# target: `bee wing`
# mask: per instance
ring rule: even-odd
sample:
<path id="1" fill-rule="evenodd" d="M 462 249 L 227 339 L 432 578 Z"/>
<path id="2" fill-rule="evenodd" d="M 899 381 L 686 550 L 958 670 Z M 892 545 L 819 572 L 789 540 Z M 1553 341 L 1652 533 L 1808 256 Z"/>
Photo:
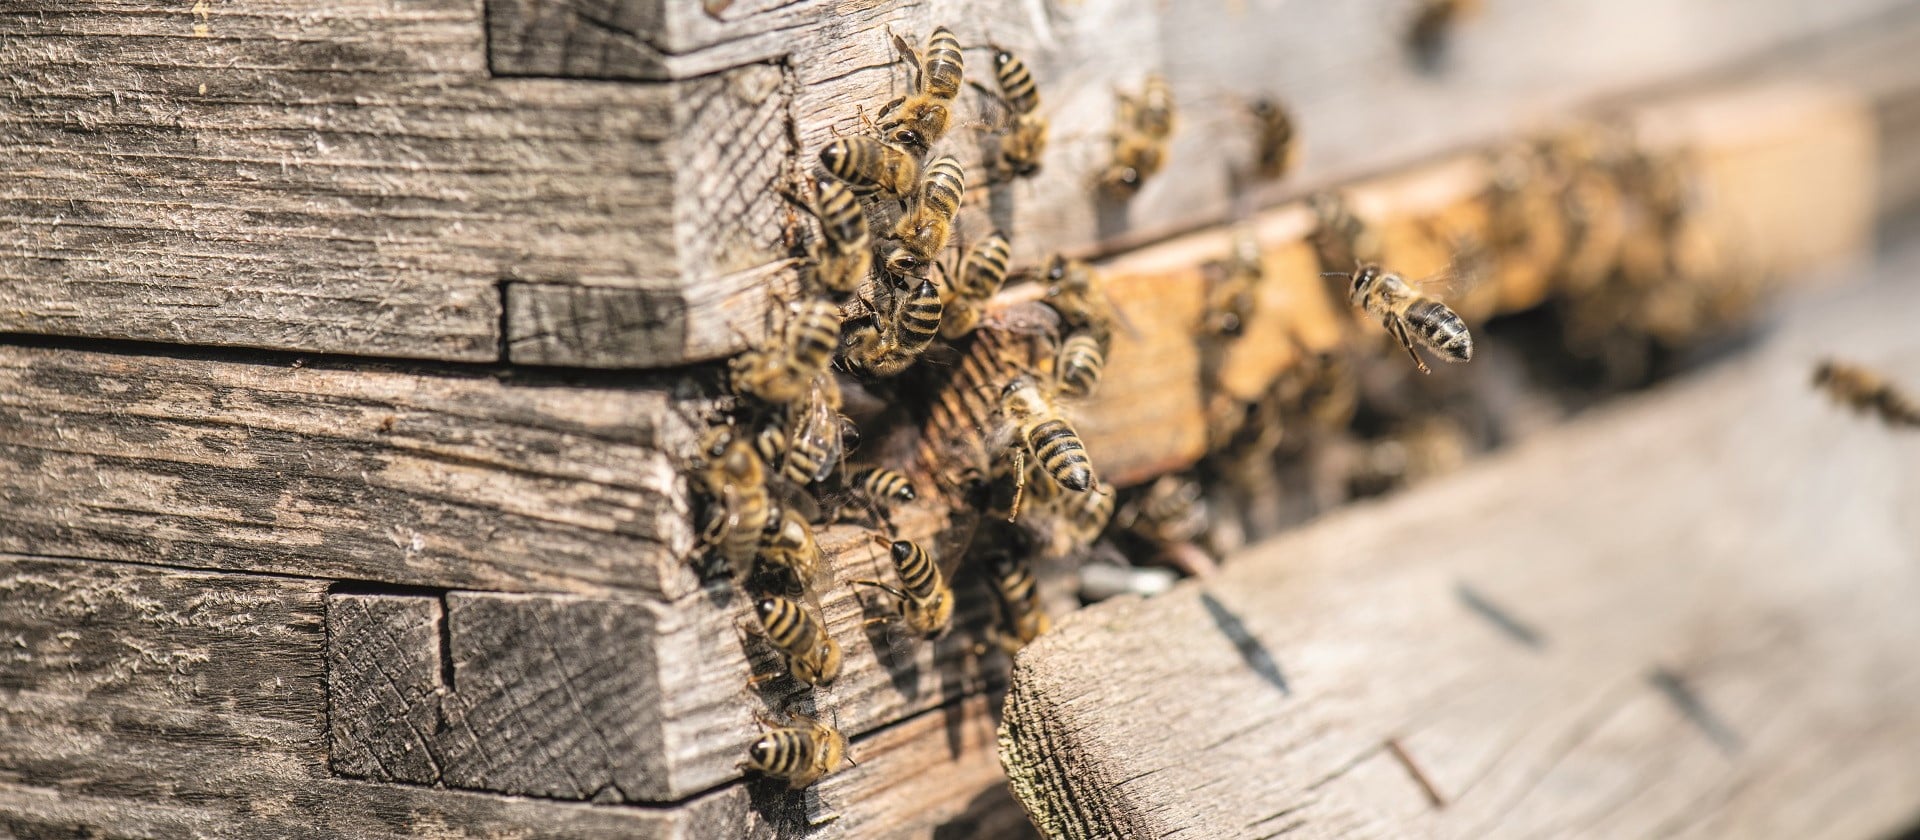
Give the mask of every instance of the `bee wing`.
<path id="1" fill-rule="evenodd" d="M 797 424 L 791 433 L 796 446 L 804 445 L 821 454 L 821 463 L 810 479 L 816 483 L 822 481 L 838 467 L 844 450 L 843 417 L 829 405 L 821 390 L 817 388 L 810 393 L 806 411 L 796 416 Z"/>

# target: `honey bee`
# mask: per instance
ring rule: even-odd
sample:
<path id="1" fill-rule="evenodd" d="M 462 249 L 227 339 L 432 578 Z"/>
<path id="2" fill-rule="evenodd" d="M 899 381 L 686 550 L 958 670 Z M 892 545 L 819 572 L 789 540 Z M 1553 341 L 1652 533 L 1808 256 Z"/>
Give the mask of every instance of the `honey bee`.
<path id="1" fill-rule="evenodd" d="M 1322 190 L 1309 196 L 1307 202 L 1316 219 L 1316 227 L 1309 237 L 1323 272 L 1338 272 L 1341 277 L 1347 276 L 1347 268 L 1359 264 L 1382 261 L 1384 247 L 1378 232 L 1360 218 L 1340 194 Z"/>
<path id="2" fill-rule="evenodd" d="M 712 547 L 729 570 L 745 569 L 757 553 L 772 512 L 762 461 L 749 444 L 736 436 L 729 427 L 717 426 L 706 431 L 699 445 L 700 456 L 696 457 L 694 475 L 706 498 L 710 500 L 702 542 Z"/>
<path id="3" fill-rule="evenodd" d="M 1011 656 L 1051 628 L 1051 620 L 1040 604 L 1037 584 L 1030 565 L 1024 558 L 1008 552 L 1000 552 L 993 557 L 990 564 L 993 588 L 1002 609 L 1006 629 L 990 628 L 988 636 Z"/>
<path id="4" fill-rule="evenodd" d="M 1009 120 L 997 146 L 1003 172 L 1015 177 L 1030 177 L 1038 173 L 1049 135 L 1049 122 L 1039 113 L 1040 99 L 1037 87 L 1026 64 L 1008 50 L 994 45 L 995 72 L 1000 91 L 996 93 L 976 83 L 972 86 L 1007 109 Z"/>
<path id="5" fill-rule="evenodd" d="M 762 718 L 762 724 L 769 727 L 749 749 L 748 758 L 739 765 L 739 770 L 756 772 L 768 777 L 786 781 L 792 790 L 804 789 L 840 767 L 846 755 L 849 740 L 837 728 L 808 717 L 791 715 L 796 726 L 775 727 Z"/>
<path id="6" fill-rule="evenodd" d="M 856 135 L 837 139 L 820 150 L 819 158 L 825 171 L 844 182 L 856 193 L 869 193 L 877 190 L 904 201 L 919 185 L 920 167 L 916 159 L 897 147 L 874 138 Z"/>
<path id="7" fill-rule="evenodd" d="M 1017 518 L 1026 482 L 1029 454 L 1044 474 L 1061 487 L 1083 494 L 1096 486 L 1097 480 L 1083 442 L 1030 375 L 1019 375 L 1003 389 L 1000 415 L 1004 427 L 1001 435 L 1008 438 L 1016 484 L 1009 521 Z"/>
<path id="8" fill-rule="evenodd" d="M 1099 538 L 1115 515 L 1116 493 L 1111 487 L 1100 487 L 1078 496 L 1078 503 L 1065 510 L 1063 535 L 1069 543 L 1062 553 L 1083 551 Z"/>
<path id="9" fill-rule="evenodd" d="M 760 558 L 768 564 L 786 570 L 800 583 L 803 588 L 818 577 L 825 564 L 824 556 L 806 520 L 790 508 L 784 508 L 768 523 L 760 551 Z"/>
<path id="10" fill-rule="evenodd" d="M 1877 415 L 1886 425 L 1898 427 L 1920 427 L 1920 403 L 1875 372 L 1855 364 L 1833 359 L 1823 360 L 1816 368 L 1812 384 L 1826 392 L 1836 403 L 1850 407 L 1859 412 Z"/>
<path id="11" fill-rule="evenodd" d="M 1262 180 L 1276 180 L 1288 173 L 1297 161 L 1299 149 L 1295 142 L 1295 130 L 1291 115 L 1285 107 L 1275 100 L 1261 99 L 1251 104 L 1250 109 L 1258 127 L 1255 149 L 1255 174 Z"/>
<path id="12" fill-rule="evenodd" d="M 1045 275 L 1048 285 L 1044 299 L 1061 317 L 1070 330 L 1083 330 L 1092 334 L 1103 352 L 1109 348 L 1113 326 L 1120 321 L 1119 312 L 1107 297 L 1103 279 L 1085 262 L 1055 255 L 1049 263 Z"/>
<path id="13" fill-rule="evenodd" d="M 839 403 L 838 386 L 831 374 L 823 374 L 815 388 L 809 392 L 803 410 L 789 409 L 783 422 L 771 423 L 763 427 L 755 442 L 757 451 L 766 464 L 793 485 L 801 487 L 822 481 L 840 464 L 849 436 L 857 442 L 857 428 L 835 408 Z"/>
<path id="14" fill-rule="evenodd" d="M 730 380 L 734 392 L 755 397 L 770 403 L 784 405 L 800 400 L 816 387 L 816 381 L 826 371 L 839 340 L 841 313 L 834 304 L 823 300 L 809 300 L 789 309 L 787 318 L 774 332 L 766 346 L 742 352 L 729 362 Z"/>
<path id="15" fill-rule="evenodd" d="M 1238 337 L 1255 310 L 1257 287 L 1266 275 L 1259 244 L 1250 229 L 1243 227 L 1234 235 L 1232 255 L 1227 259 L 1209 263 L 1207 273 L 1209 284 L 1206 326 L 1216 336 Z"/>
<path id="16" fill-rule="evenodd" d="M 842 664 L 842 649 L 827 633 L 824 625 L 798 602 L 776 595 L 766 595 L 757 600 L 754 608 L 766 639 L 786 657 L 792 677 L 811 685 L 823 686 L 832 682 L 839 674 Z"/>
<path id="17" fill-rule="evenodd" d="M 885 259 L 884 268 L 893 278 L 920 276 L 946 245 L 965 192 L 965 175 L 956 159 L 943 155 L 930 163 L 909 211 L 901 216 L 892 233 L 898 243 Z"/>
<path id="18" fill-rule="evenodd" d="M 1429 69 L 1437 67 L 1446 47 L 1448 33 L 1461 22 L 1479 13 L 1481 4 L 1480 0 L 1422 0 L 1407 32 L 1407 45 L 1421 65 Z"/>
<path id="19" fill-rule="evenodd" d="M 906 476 L 894 470 L 875 467 L 861 470 L 852 476 L 852 485 L 859 493 L 884 512 L 896 505 L 910 503 L 916 499 L 916 492 Z"/>
<path id="20" fill-rule="evenodd" d="M 853 293 L 870 272 L 873 257 L 872 248 L 864 211 L 851 189 L 839 181 L 815 181 L 812 201 L 784 189 L 779 193 L 790 202 L 816 218 L 820 223 L 822 236 L 808 244 L 808 255 L 816 282 L 827 291 L 842 296 Z"/>
<path id="21" fill-rule="evenodd" d="M 929 35 L 924 52 L 917 52 L 903 37 L 890 33 L 895 48 L 912 72 L 913 87 L 910 96 L 895 99 L 883 107 L 879 115 L 881 132 L 888 140 L 918 155 L 924 156 L 933 144 L 945 134 L 951 119 L 951 108 L 963 79 L 964 64 L 960 42 L 946 27 L 938 27 Z"/>
<path id="22" fill-rule="evenodd" d="M 1163 167 L 1176 121 L 1172 92 L 1164 77 L 1157 73 L 1149 75 L 1140 96 L 1136 98 L 1123 92 L 1116 92 L 1118 104 L 1112 141 L 1114 159 L 1099 177 L 1101 185 L 1115 198 L 1126 198 L 1137 192 L 1143 184 Z"/>
<path id="23" fill-rule="evenodd" d="M 944 289 L 943 300 L 945 306 L 940 333 L 941 337 L 951 340 L 960 338 L 973 330 L 984 315 L 985 304 L 999 291 L 1006 279 L 1011 250 L 1007 237 L 997 231 L 970 247 L 958 271 L 951 272 L 951 280 Z"/>
<path id="24" fill-rule="evenodd" d="M 1389 333 L 1404 347 L 1422 374 L 1431 372 L 1414 348 L 1417 341 L 1450 362 L 1463 363 L 1472 359 L 1472 338 L 1464 322 L 1455 312 L 1439 301 L 1419 294 L 1398 275 L 1385 272 L 1376 264 L 1363 264 L 1351 274 L 1350 301 L 1380 320 Z"/>
<path id="25" fill-rule="evenodd" d="M 1101 380 L 1105 364 L 1105 355 L 1094 336 L 1086 332 L 1073 332 L 1062 343 L 1056 364 L 1059 383 L 1059 393 L 1065 397 L 1082 398 L 1090 396 Z"/>
<path id="26" fill-rule="evenodd" d="M 1118 518 L 1120 527 L 1156 544 L 1171 544 L 1192 542 L 1202 536 L 1207 528 L 1208 516 L 1200 485 L 1193 481 L 1168 474 L 1156 480 L 1143 495 L 1131 502 Z"/>
<path id="27" fill-rule="evenodd" d="M 910 297 L 895 304 L 893 312 L 879 312 L 869 304 L 870 318 L 850 332 L 845 357 L 848 368 L 874 376 L 885 377 L 896 375 L 912 364 L 938 334 L 943 309 L 937 287 L 929 280 L 922 280 Z"/>
<path id="28" fill-rule="evenodd" d="M 906 540 L 893 540 L 890 544 L 890 554 L 903 586 L 896 588 L 875 580 L 857 580 L 852 583 L 882 590 L 895 599 L 893 618 L 897 618 L 912 632 L 926 639 L 940 638 L 950 629 L 954 605 L 953 593 L 936 563 L 927 552 L 914 542 Z M 887 539 L 875 534 L 876 543 L 888 544 Z"/>

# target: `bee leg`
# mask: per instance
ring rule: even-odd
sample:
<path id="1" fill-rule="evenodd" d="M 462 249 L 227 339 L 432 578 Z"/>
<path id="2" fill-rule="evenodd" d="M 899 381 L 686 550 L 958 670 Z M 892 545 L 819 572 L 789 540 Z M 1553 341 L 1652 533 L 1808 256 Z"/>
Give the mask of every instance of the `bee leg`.
<path id="1" fill-rule="evenodd" d="M 1404 321 L 1396 318 L 1390 331 L 1406 350 L 1408 354 L 1422 374 L 1431 374 L 1430 369 L 1416 351 L 1414 343 L 1407 330 L 1408 329 Z"/>
<path id="2" fill-rule="evenodd" d="M 1016 485 L 1014 497 L 1011 504 L 1008 521 L 1013 523 L 1017 520 L 1023 498 L 1026 481 L 1025 451 L 1018 446 L 1012 448 L 1012 455 L 1014 462 L 1014 473 Z"/>

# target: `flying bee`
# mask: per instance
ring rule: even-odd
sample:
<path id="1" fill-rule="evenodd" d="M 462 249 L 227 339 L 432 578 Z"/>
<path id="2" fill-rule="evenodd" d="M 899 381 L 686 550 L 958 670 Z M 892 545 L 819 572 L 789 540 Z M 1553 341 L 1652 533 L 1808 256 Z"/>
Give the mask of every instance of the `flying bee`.
<path id="1" fill-rule="evenodd" d="M 818 577 L 825 564 L 824 556 L 806 520 L 790 508 L 784 508 L 768 524 L 760 549 L 760 557 L 767 564 L 787 571 L 798 581 L 803 589 Z"/>
<path id="2" fill-rule="evenodd" d="M 809 243 L 807 251 L 817 283 L 827 291 L 842 296 L 853 293 L 870 272 L 872 261 L 872 247 L 864 211 L 851 189 L 839 181 L 815 181 L 812 200 L 807 200 L 783 188 L 779 193 L 790 202 L 816 218 L 820 222 L 822 237 Z"/>
<path id="3" fill-rule="evenodd" d="M 912 632 L 924 638 L 932 639 L 944 636 L 951 626 L 954 603 L 953 593 L 933 558 L 916 543 L 906 540 L 892 540 L 890 544 L 890 554 L 902 585 L 899 589 L 876 580 L 857 580 L 852 583 L 882 590 L 894 598 L 894 614 L 881 620 L 897 619 Z M 890 543 L 885 537 L 874 535 L 875 542 L 883 544 Z"/>
<path id="4" fill-rule="evenodd" d="M 960 42 L 946 27 L 938 27 L 929 35 L 924 51 L 917 51 L 901 36 L 889 33 L 902 61 L 910 67 L 913 84 L 910 96 L 895 99 L 883 107 L 879 115 L 881 132 L 888 140 L 917 155 L 924 156 L 933 144 L 944 135 L 951 120 L 951 110 L 963 78 L 964 63 Z"/>
<path id="5" fill-rule="evenodd" d="M 929 163 L 909 211 L 901 216 L 893 231 L 893 237 L 898 243 L 885 259 L 884 268 L 892 278 L 921 276 L 947 243 L 965 191 L 965 175 L 956 159 L 944 155 Z"/>
<path id="6" fill-rule="evenodd" d="M 943 310 L 938 289 L 930 280 L 923 280 L 908 298 L 898 302 L 891 312 L 880 312 L 869 303 L 870 318 L 849 333 L 845 356 L 848 367 L 856 371 L 879 377 L 895 376 L 912 364 L 938 334 Z"/>
<path id="7" fill-rule="evenodd" d="M 1006 628 L 990 628 L 989 637 L 1011 655 L 1050 629 L 1052 621 L 1040 604 L 1038 587 L 1031 566 L 1024 558 L 1009 552 L 1001 552 L 994 556 L 990 565 L 993 589 L 1001 606 Z"/>
<path id="8" fill-rule="evenodd" d="M 1356 214 L 1346 199 L 1336 192 L 1321 191 L 1308 196 L 1307 202 L 1316 219 L 1316 227 L 1309 237 L 1324 272 L 1338 272 L 1341 277 L 1348 276 L 1343 267 L 1381 261 L 1384 247 L 1379 233 Z"/>
<path id="9" fill-rule="evenodd" d="M 997 93 L 977 83 L 971 85 L 988 97 L 997 101 L 1006 109 L 1009 119 L 997 145 L 1001 165 L 1006 173 L 1014 177 L 1030 177 L 1038 173 L 1048 140 L 1050 122 L 1039 113 L 1040 97 L 1030 71 L 1023 61 L 1006 49 L 994 45 L 995 73 L 999 88 Z"/>
<path id="10" fill-rule="evenodd" d="M 1429 70 L 1437 68 L 1446 48 L 1448 33 L 1461 23 L 1479 12 L 1481 4 L 1480 0 L 1422 0 L 1405 38 L 1408 47 L 1422 66 Z"/>
<path id="11" fill-rule="evenodd" d="M 1176 118 L 1172 93 L 1164 77 L 1157 73 L 1149 75 L 1139 97 L 1116 91 L 1117 107 L 1112 140 L 1112 161 L 1099 176 L 1100 185 L 1112 196 L 1124 199 L 1135 193 L 1164 166 Z"/>
<path id="12" fill-rule="evenodd" d="M 1208 515 L 1200 484 L 1188 479 L 1167 474 L 1155 481 L 1143 495 L 1133 501 L 1119 515 L 1119 526 L 1155 544 L 1174 544 L 1191 542 L 1201 537 L 1207 529 Z"/>
<path id="13" fill-rule="evenodd" d="M 868 193 L 878 190 L 903 201 L 919 186 L 920 167 L 917 160 L 898 147 L 871 137 L 856 135 L 836 139 L 820 150 L 819 158 L 825 171 L 844 182 L 856 193 Z"/>
<path id="14" fill-rule="evenodd" d="M 1817 366 L 1813 380 L 1815 386 L 1825 391 L 1835 402 L 1860 412 L 1875 414 L 1889 426 L 1920 427 L 1920 403 L 1875 372 L 1855 364 L 1829 358 Z"/>
<path id="15" fill-rule="evenodd" d="M 810 685 L 821 686 L 829 684 L 838 676 L 842 665 L 842 649 L 827 633 L 824 625 L 798 602 L 776 595 L 766 595 L 755 602 L 755 612 L 762 628 L 762 635 L 787 658 L 790 673 L 795 678 Z"/>
<path id="16" fill-rule="evenodd" d="M 1044 474 L 1061 487 L 1083 494 L 1097 486 L 1097 480 L 1083 442 L 1030 375 L 1017 376 L 1003 390 L 1000 414 L 1003 425 L 1002 436 L 1008 438 L 1016 484 L 1009 521 L 1017 518 L 1027 478 L 1028 456 L 1032 457 Z"/>
<path id="17" fill-rule="evenodd" d="M 913 502 L 917 494 L 907 476 L 894 470 L 876 467 L 872 467 L 856 472 L 852 478 L 852 485 L 858 493 L 883 512 L 890 511 L 892 507 Z"/>
<path id="18" fill-rule="evenodd" d="M 983 317 L 985 305 L 1004 285 L 1010 259 L 1010 244 L 1006 236 L 997 231 L 970 247 L 958 271 L 952 272 L 943 300 L 945 304 L 940 335 L 949 340 L 957 339 L 972 331 Z"/>
<path id="19" fill-rule="evenodd" d="M 739 770 L 756 772 L 768 777 L 786 781 L 792 791 L 805 788 L 837 769 L 846 758 L 848 739 L 837 728 L 814 719 L 792 714 L 795 726 L 774 727 L 770 721 L 762 720 L 762 724 L 769 727 L 749 749 L 748 758 L 739 765 Z"/>
<path id="20" fill-rule="evenodd" d="M 773 333 L 765 347 L 740 352 L 729 364 L 731 386 L 736 393 L 752 396 L 770 403 L 785 405 L 806 397 L 818 378 L 826 371 L 839 340 L 841 314 L 838 307 L 828 301 L 815 299 L 801 303 L 789 309 L 787 318 Z"/>
<path id="21" fill-rule="evenodd" d="M 1463 363 L 1472 359 L 1472 338 L 1465 323 L 1455 312 L 1439 301 L 1419 294 L 1398 275 L 1383 271 L 1379 265 L 1370 263 L 1359 266 L 1351 275 L 1350 302 L 1379 319 L 1390 335 L 1404 347 L 1422 374 L 1431 372 L 1414 348 L 1417 341 L 1450 362 Z"/>
<path id="22" fill-rule="evenodd" d="M 745 570 L 757 553 L 772 512 L 763 463 L 752 447 L 726 426 L 717 426 L 708 430 L 701 439 L 694 472 L 695 479 L 709 501 L 706 526 L 703 532 L 703 542 L 714 548 L 719 559 L 731 570 Z"/>
<path id="23" fill-rule="evenodd" d="M 1258 126 L 1255 148 L 1255 174 L 1262 180 L 1277 180 L 1292 169 L 1299 156 L 1299 149 L 1295 141 L 1295 129 L 1289 110 L 1275 100 L 1261 99 L 1250 105 L 1250 111 Z"/>
<path id="24" fill-rule="evenodd" d="M 1083 398 L 1091 395 L 1100 382 L 1105 367 L 1105 356 L 1096 338 L 1088 332 L 1074 332 L 1067 336 L 1061 346 L 1056 364 L 1060 395 L 1068 397 Z"/>

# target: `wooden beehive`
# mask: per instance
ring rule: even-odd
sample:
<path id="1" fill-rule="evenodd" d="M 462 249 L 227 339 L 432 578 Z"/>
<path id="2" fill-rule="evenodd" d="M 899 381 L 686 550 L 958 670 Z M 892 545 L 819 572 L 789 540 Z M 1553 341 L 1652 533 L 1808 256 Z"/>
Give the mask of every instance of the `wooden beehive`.
<path id="1" fill-rule="evenodd" d="M 798 293 L 787 211 L 773 190 L 906 83 L 887 36 L 951 24 L 983 65 L 989 38 L 1026 56 L 1040 81 L 1057 138 L 1040 178 L 972 190 L 963 227 L 1012 231 L 1022 265 L 1058 251 L 1095 258 L 1127 320 L 1100 395 L 1075 409 L 1105 481 L 1127 488 L 1196 466 L 1221 442 L 1208 426 L 1220 403 L 1256 405 L 1314 352 L 1342 346 L 1401 365 L 1319 280 L 1308 191 L 1338 188 L 1410 276 L 1442 268 L 1454 234 L 1485 231 L 1492 149 L 1607 110 L 1644 148 L 1687 151 L 1691 176 L 1714 199 L 1694 222 L 1751 276 L 1790 281 L 1860 256 L 1876 218 L 1892 218 L 1916 196 L 1905 50 L 1920 24 L 1890 0 L 1799 3 L 1498 3 L 1458 30 L 1437 68 L 1406 56 L 1407 2 L 1375 0 L 1319 9 L 1258 2 L 869 3 L 510 0 L 227 1 L 80 3 L 0 14 L 0 608 L 0 827 L 22 836 L 1004 837 L 1030 829 L 1097 837 L 1219 830 L 1238 810 L 1135 819 L 1154 796 L 1101 798 L 1078 788 L 1076 756 L 997 729 L 1011 666 L 967 634 L 914 646 L 861 626 L 868 613 L 847 585 L 819 593 L 830 631 L 848 647 L 847 673 L 828 690 L 747 685 L 771 660 L 738 636 L 747 598 L 695 574 L 698 505 L 681 471 L 697 435 L 730 405 L 717 361 L 765 338 L 769 307 Z M 1106 160 L 1114 92 L 1164 72 L 1183 105 L 1169 166 L 1130 203 L 1093 198 L 1088 179 Z M 738 767 L 766 709 L 815 708 L 849 734 L 858 763 L 803 794 L 745 780 Z M 1029 732 L 1065 724 L 1093 740 L 1130 737 L 1049 709 L 1065 676 L 1102 685 L 1101 631 L 1088 616 L 1030 655 L 1013 693 Z M 1268 273 L 1244 337 L 1222 350 L 1203 336 L 1210 272 L 1251 229 Z M 1283 99 L 1303 131 L 1302 165 L 1281 182 L 1252 182 L 1248 101 Z M 1557 302 L 1553 267 L 1518 265 L 1474 293 L 1475 321 Z M 842 523 L 819 532 L 836 580 L 886 576 L 867 527 Z M 960 504 L 942 493 L 896 519 L 897 533 L 931 540 Z M 948 149 L 976 170 L 986 145 L 969 97 Z M 1103 746 L 1086 778 L 1122 790 L 1133 758 Z M 976 581 L 963 583 L 961 627 L 989 622 L 991 606 Z M 1248 555 L 1247 587 L 1263 590 L 1276 548 Z M 1859 705 L 1907 727 L 1912 713 L 1876 694 Z M 1870 813 L 1912 806 L 1909 784 Z M 1002 295 L 1009 309 L 1036 294 L 1030 283 Z M 1209 797 L 1183 776 L 1172 794 Z"/>

